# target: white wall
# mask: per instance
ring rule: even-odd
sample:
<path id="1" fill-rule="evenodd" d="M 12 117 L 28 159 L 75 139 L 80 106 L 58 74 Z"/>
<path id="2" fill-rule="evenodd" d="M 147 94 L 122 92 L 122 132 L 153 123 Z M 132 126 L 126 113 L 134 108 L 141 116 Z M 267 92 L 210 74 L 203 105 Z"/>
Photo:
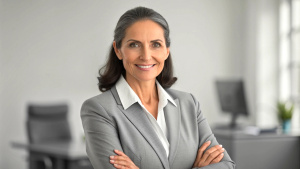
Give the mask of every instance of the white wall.
<path id="1" fill-rule="evenodd" d="M 32 102 L 42 103 L 64 101 L 70 104 L 70 113 L 69 118 L 71 122 L 74 138 L 79 139 L 83 133 L 79 113 L 82 102 L 86 99 L 99 93 L 97 86 L 97 71 L 105 61 L 109 47 L 112 41 L 113 29 L 120 15 L 129 9 L 140 5 L 150 7 L 161 13 L 168 20 L 171 30 L 171 50 L 173 57 L 176 75 L 179 79 L 174 88 L 193 93 L 202 105 L 202 110 L 210 123 L 219 122 L 229 122 L 229 116 L 220 113 L 215 91 L 214 80 L 220 77 L 242 77 L 250 75 L 247 93 L 254 93 L 257 73 L 252 73 L 251 64 L 256 62 L 256 55 L 247 54 L 255 49 L 255 38 L 249 37 L 257 32 L 252 31 L 250 35 L 246 35 L 247 25 L 255 13 L 254 8 L 249 11 L 246 1 L 234 0 L 195 0 L 186 2 L 180 1 L 142 1 L 132 0 L 124 2 L 116 0 L 108 1 L 60 1 L 56 0 L 46 1 L 0 0 L 0 45 L 0 153 L 0 168 L 12 169 L 17 168 L 25 168 L 24 151 L 11 149 L 10 141 L 16 140 L 25 141 L 26 137 L 25 131 L 26 109 L 27 103 Z M 251 95 L 251 111 L 255 110 L 255 95 Z M 250 123 L 254 123 L 256 119 L 251 112 Z M 249 60 L 248 57 L 255 57 Z"/>

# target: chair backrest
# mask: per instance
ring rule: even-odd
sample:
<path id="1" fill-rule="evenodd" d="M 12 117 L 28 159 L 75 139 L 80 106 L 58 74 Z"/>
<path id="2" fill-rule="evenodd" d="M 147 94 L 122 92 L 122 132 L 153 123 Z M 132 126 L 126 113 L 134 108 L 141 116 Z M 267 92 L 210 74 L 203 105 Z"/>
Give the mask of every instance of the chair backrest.
<path id="1" fill-rule="evenodd" d="M 26 124 L 27 124 L 27 130 L 28 138 L 30 143 L 38 143 L 56 141 L 70 141 L 71 139 L 71 133 L 69 124 L 67 118 L 68 109 L 68 105 L 66 104 L 52 105 L 35 105 L 32 104 L 28 105 L 28 116 Z"/>

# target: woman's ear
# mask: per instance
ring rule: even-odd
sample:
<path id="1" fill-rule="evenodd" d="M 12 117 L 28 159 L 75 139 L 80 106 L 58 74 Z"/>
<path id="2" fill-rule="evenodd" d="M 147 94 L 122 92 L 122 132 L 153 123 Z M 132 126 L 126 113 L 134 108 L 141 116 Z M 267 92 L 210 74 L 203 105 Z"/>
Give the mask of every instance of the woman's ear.
<path id="1" fill-rule="evenodd" d="M 167 59 L 170 53 L 170 48 L 168 46 L 167 50 L 165 60 Z"/>
<path id="2" fill-rule="evenodd" d="M 119 60 L 122 60 L 123 59 L 121 53 L 120 49 L 117 48 L 116 43 L 117 42 L 113 41 L 113 47 L 116 54 Z"/>

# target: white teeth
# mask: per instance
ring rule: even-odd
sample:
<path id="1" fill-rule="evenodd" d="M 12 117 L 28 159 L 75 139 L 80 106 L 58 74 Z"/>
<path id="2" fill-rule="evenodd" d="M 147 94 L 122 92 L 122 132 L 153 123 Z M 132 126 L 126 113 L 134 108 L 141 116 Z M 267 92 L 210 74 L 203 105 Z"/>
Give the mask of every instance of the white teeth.
<path id="1" fill-rule="evenodd" d="M 143 66 L 141 65 L 136 65 L 139 67 L 144 69 L 153 67 L 154 65 Z"/>

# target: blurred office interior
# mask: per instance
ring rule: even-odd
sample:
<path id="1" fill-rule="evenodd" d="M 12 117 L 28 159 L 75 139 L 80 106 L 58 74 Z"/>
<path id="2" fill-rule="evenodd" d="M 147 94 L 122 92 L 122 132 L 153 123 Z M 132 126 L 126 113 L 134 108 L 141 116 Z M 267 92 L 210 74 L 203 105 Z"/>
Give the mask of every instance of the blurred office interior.
<path id="1" fill-rule="evenodd" d="M 101 93 L 97 87 L 98 70 L 104 63 L 113 38 L 113 30 L 120 16 L 127 10 L 137 6 L 144 6 L 152 8 L 162 14 L 168 22 L 171 30 L 171 51 L 173 58 L 175 73 L 179 80 L 172 88 L 192 93 L 199 101 L 203 112 L 211 125 L 230 123 L 231 115 L 222 111 L 219 103 L 215 83 L 216 79 L 243 79 L 249 115 L 237 117 L 237 123 L 265 128 L 272 128 L 280 125 L 277 117 L 276 104 L 278 100 L 290 101 L 295 103 L 295 110 L 292 121 L 292 130 L 296 132 L 300 129 L 299 102 L 300 82 L 300 0 L 215 0 L 161 1 L 157 0 L 149 1 L 129 0 L 131 1 L 107 0 L 84 1 L 78 0 L 69 1 L 49 0 L 42 1 L 34 0 L 0 0 L 0 169 L 28 169 L 28 154 L 26 150 L 12 147 L 12 141 L 23 142 L 28 142 L 26 127 L 28 104 L 52 105 L 65 102 L 68 106 L 68 117 L 72 139 L 76 142 L 82 142 L 83 136 L 83 131 L 80 118 L 80 109 L 84 100 Z"/>

